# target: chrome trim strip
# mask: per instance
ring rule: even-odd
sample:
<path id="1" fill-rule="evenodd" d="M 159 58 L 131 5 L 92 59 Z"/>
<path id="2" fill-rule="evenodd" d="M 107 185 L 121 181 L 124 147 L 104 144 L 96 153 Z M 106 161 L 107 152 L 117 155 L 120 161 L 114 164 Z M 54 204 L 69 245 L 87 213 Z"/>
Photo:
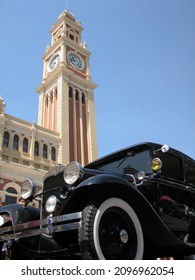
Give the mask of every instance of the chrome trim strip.
<path id="1" fill-rule="evenodd" d="M 75 213 L 58 216 L 53 217 L 49 216 L 48 218 L 42 220 L 38 220 L 27 222 L 28 223 L 19 224 L 12 226 L 1 228 L 0 229 L 0 241 L 15 239 L 33 236 L 44 234 L 48 235 L 52 235 L 52 233 L 73 230 L 78 229 L 82 226 L 81 225 L 82 212 L 77 212 Z M 59 225 L 58 223 L 63 223 Z"/>

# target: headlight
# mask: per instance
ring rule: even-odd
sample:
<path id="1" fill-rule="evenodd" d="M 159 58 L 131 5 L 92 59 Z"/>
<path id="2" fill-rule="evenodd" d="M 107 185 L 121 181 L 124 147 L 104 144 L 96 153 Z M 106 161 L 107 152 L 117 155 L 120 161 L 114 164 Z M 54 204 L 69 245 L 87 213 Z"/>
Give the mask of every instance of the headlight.
<path id="1" fill-rule="evenodd" d="M 139 180 L 143 180 L 145 177 L 145 172 L 143 171 L 139 171 L 137 175 L 137 179 Z"/>
<path id="2" fill-rule="evenodd" d="M 83 176 L 83 169 L 81 165 L 78 163 L 73 161 L 71 162 L 67 165 L 67 166 L 64 171 L 64 179 L 67 184 L 70 185 L 74 184 L 75 182 Z"/>
<path id="3" fill-rule="evenodd" d="M 152 159 L 152 168 L 154 171 L 158 171 L 162 166 L 162 162 L 159 158 L 156 158 Z"/>
<path id="4" fill-rule="evenodd" d="M 46 211 L 51 214 L 52 213 L 55 211 L 57 204 L 57 198 L 53 195 L 49 197 L 46 202 L 45 207 Z"/>
<path id="5" fill-rule="evenodd" d="M 28 179 L 29 180 L 25 180 L 22 184 L 21 189 L 21 197 L 24 199 L 26 199 L 30 197 L 34 194 L 35 190 L 35 185 L 32 181 Z"/>

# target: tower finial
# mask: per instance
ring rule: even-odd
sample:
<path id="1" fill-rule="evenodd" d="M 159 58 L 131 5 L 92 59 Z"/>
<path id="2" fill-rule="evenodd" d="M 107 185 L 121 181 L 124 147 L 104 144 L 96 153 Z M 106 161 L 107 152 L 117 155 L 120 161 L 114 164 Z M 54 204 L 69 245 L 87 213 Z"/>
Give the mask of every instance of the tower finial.
<path id="1" fill-rule="evenodd" d="M 66 12 L 68 9 L 68 0 L 66 0 Z"/>

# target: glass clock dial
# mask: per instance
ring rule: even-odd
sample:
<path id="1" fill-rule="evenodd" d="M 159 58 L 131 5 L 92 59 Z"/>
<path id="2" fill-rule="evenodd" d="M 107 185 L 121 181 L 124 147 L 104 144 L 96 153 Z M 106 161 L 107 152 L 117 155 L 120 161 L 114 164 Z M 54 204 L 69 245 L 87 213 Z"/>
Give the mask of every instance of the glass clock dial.
<path id="1" fill-rule="evenodd" d="M 50 72 L 51 71 L 53 71 L 56 67 L 58 63 L 60 60 L 60 56 L 58 55 L 56 55 L 51 61 L 49 65 Z"/>
<path id="2" fill-rule="evenodd" d="M 85 69 L 84 68 L 84 63 L 83 59 L 78 56 L 75 54 L 71 52 L 69 53 L 68 53 L 67 57 L 70 64 L 75 68 L 79 70 Z"/>

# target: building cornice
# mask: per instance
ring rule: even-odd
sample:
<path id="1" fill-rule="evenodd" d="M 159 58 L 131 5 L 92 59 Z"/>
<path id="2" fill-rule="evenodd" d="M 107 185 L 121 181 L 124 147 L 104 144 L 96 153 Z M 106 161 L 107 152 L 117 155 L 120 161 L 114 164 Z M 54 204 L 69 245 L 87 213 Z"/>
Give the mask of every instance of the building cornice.
<path id="1" fill-rule="evenodd" d="M 42 83 L 36 90 L 36 92 L 40 94 L 44 92 L 45 92 L 45 90 L 53 85 L 60 77 L 64 77 L 66 79 L 71 83 L 79 84 L 84 90 L 91 89 L 89 90 L 94 90 L 97 86 L 97 84 L 86 78 L 85 78 L 78 76 L 79 72 L 77 75 L 76 71 L 73 71 L 63 66 L 60 66 L 58 70 L 56 70 L 56 73 L 52 75 L 45 80 L 44 79 Z"/>
<path id="2" fill-rule="evenodd" d="M 0 177 L 6 177 L 6 179 L 13 180 L 21 182 L 27 179 L 27 177 L 32 179 L 34 180 L 36 184 L 41 185 L 42 183 L 42 179 L 48 171 L 46 171 L 42 169 L 37 169 L 31 166 L 27 166 L 20 164 L 12 162 L 0 161 L 1 172 L 0 173 Z"/>

